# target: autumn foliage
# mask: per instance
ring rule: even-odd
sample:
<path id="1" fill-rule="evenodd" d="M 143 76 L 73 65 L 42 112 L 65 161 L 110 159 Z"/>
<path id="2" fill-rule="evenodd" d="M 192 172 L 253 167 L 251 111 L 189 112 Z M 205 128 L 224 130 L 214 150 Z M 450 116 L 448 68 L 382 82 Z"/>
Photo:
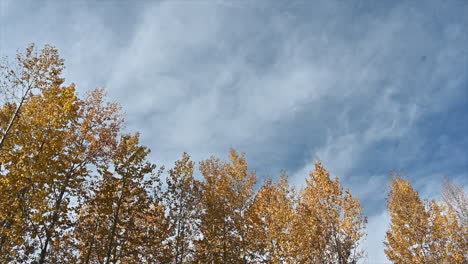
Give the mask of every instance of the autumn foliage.
<path id="1" fill-rule="evenodd" d="M 388 201 L 388 208 L 391 219 L 390 228 L 387 233 L 385 243 L 386 247 L 385 252 L 388 258 L 395 263 L 467 263 L 468 257 L 467 251 L 468 247 L 467 241 L 468 231 L 466 224 L 463 224 L 464 219 L 455 211 L 452 196 L 445 195 L 446 204 L 439 203 L 434 200 L 425 201 L 420 198 L 418 192 L 412 187 L 411 183 L 400 176 L 396 176 L 392 181 Z M 463 197 L 464 193 L 459 189 L 451 189 L 459 191 L 457 194 Z M 446 187 L 446 192 L 450 187 Z"/>
<path id="2" fill-rule="evenodd" d="M 150 161 L 150 150 L 141 144 L 139 134 L 125 134 L 122 129 L 124 122 L 120 107 L 115 103 L 108 102 L 104 90 L 97 89 L 79 97 L 74 84 L 67 85 L 61 75 L 65 64 L 54 47 L 46 46 L 40 50 L 31 45 L 14 60 L 13 64 L 1 64 L 0 147 L 0 263 L 213 263 L 356 263 L 366 255 L 360 244 L 365 237 L 366 218 L 358 198 L 342 186 L 338 178 L 332 178 L 319 160 L 307 178 L 305 187 L 298 191 L 291 187 L 284 172 L 275 181 L 269 178 L 258 184 L 256 173 L 250 170 L 245 155 L 231 149 L 228 161 L 213 157 L 196 164 L 186 152 L 168 171 Z M 462 189 L 449 181 L 444 191 L 445 204 L 422 201 L 408 181 L 397 177 L 392 183 L 388 201 L 391 223 L 387 236 L 385 253 L 393 263 L 462 263 L 467 260 L 466 197 Z"/>

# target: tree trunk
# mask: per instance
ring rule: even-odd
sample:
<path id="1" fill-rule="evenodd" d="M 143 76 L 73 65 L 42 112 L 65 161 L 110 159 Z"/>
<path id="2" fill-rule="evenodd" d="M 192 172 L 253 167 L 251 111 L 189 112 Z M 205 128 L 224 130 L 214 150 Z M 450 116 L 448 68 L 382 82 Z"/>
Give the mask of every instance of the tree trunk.
<path id="1" fill-rule="evenodd" d="M 46 231 L 46 239 L 43 246 L 41 250 L 39 262 L 37 263 L 41 264 L 44 264 L 47 254 L 48 245 L 50 241 L 52 238 L 53 231 L 58 220 L 59 216 L 60 207 L 67 187 L 68 187 L 68 183 L 72 175 L 71 176 L 71 172 L 65 179 L 64 183 L 61 188 L 59 196 L 56 202 L 54 211 L 51 224 L 50 224 L 48 229 Z"/>
<path id="2" fill-rule="evenodd" d="M 119 220 L 119 215 L 122 202 L 124 196 L 125 184 L 125 180 L 122 187 L 122 190 L 121 195 L 119 198 L 117 202 L 117 205 L 116 212 L 114 215 L 114 219 L 111 231 L 109 238 L 109 242 L 108 247 L 106 258 L 106 264 L 108 264 L 110 263 L 110 259 L 112 252 L 112 248 L 114 243 L 115 233 L 116 235 L 116 230 Z"/>
<path id="3" fill-rule="evenodd" d="M 31 87 L 28 87 L 24 95 L 22 96 L 19 104 L 15 110 L 14 114 L 13 115 L 9 122 L 5 131 L 2 136 L 1 140 L 0 141 L 0 150 L 1 150 L 5 142 L 7 137 L 15 122 L 18 117 L 19 119 L 20 112 L 26 98 L 28 96 L 31 89 Z"/>

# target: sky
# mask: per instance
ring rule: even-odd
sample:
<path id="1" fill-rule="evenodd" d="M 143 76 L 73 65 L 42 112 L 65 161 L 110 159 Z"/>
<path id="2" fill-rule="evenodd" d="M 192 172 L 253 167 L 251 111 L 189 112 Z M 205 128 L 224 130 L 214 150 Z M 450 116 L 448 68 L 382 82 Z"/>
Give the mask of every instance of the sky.
<path id="1" fill-rule="evenodd" d="M 66 62 L 65 76 L 68 83 L 75 83 L 80 94 L 95 88 L 105 88 L 111 100 L 119 102 L 125 111 L 128 131 L 141 132 L 143 143 L 152 149 L 152 157 L 157 164 L 169 167 L 186 151 L 196 162 L 214 155 L 226 159 L 230 147 L 245 153 L 251 169 L 256 170 L 260 180 L 266 176 L 276 177 L 284 169 L 296 187 L 301 189 L 316 160 L 320 159 L 331 174 L 339 177 L 343 185 L 359 196 L 369 220 L 366 240 L 363 245 L 368 253 L 364 263 L 389 263 L 384 254 L 382 241 L 389 221 L 385 208 L 385 196 L 389 189 L 389 170 L 402 171 L 424 198 L 439 198 L 443 177 L 447 176 L 465 187 L 468 180 L 468 0 L 400 1 L 329 0 L 299 1 L 198 0 L 174 1 L 81 1 L 26 1 L 0 0 L 0 56 L 12 57 L 30 43 L 55 45 Z"/>

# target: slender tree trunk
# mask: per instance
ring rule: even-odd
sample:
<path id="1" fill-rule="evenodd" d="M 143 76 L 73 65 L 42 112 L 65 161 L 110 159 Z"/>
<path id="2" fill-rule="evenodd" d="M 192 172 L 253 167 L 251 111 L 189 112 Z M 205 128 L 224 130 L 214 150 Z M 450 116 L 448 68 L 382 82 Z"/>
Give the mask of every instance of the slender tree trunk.
<path id="1" fill-rule="evenodd" d="M 116 228 L 119 221 L 119 218 L 120 202 L 117 206 L 117 210 L 115 216 L 114 214 L 114 219 L 113 224 L 111 230 L 111 234 L 110 232 L 109 239 L 108 248 L 106 256 L 106 264 L 109 264 L 110 262 L 114 241 L 115 234 L 116 232 Z"/>
<path id="2" fill-rule="evenodd" d="M 184 259 L 185 249 L 185 237 L 184 232 L 186 231 L 185 229 L 185 225 L 183 222 L 182 227 L 182 238 L 180 239 L 181 243 L 180 248 L 181 246 L 180 253 L 180 259 L 179 264 L 182 264 Z"/>
<path id="3" fill-rule="evenodd" d="M 92 236 L 92 239 L 91 239 L 87 254 L 86 253 L 85 263 L 88 264 L 89 264 L 92 248 L 92 247 L 94 244 L 95 234 L 96 232 L 94 232 Z M 95 230 L 97 231 L 98 226 L 98 222 L 96 222 L 95 226 Z"/>
<path id="4" fill-rule="evenodd" d="M 15 111 L 8 124 L 5 130 L 6 131 L 2 133 L 2 137 L 0 141 L 0 150 L 1 150 L 5 142 L 7 137 L 15 122 L 19 117 L 21 110 L 22 107 L 26 98 L 29 94 L 31 89 L 30 85 L 26 90 L 25 94 L 22 96 L 19 104 L 15 110 Z"/>
<path id="5" fill-rule="evenodd" d="M 94 243 L 94 241 L 95 240 L 91 240 L 89 243 L 88 251 L 86 255 L 85 262 L 87 264 L 89 264 L 91 253 L 92 247 Z M 94 239 L 94 235 L 93 234 L 93 239 Z"/>
<path id="6" fill-rule="evenodd" d="M 125 183 L 124 181 L 122 188 L 121 196 L 119 198 L 117 202 L 118 203 L 117 205 L 116 212 L 114 215 L 114 219 L 109 238 L 108 248 L 106 256 L 106 264 L 109 264 L 110 262 L 112 252 L 113 248 L 114 240 L 116 232 L 117 224 L 118 226 L 120 210 L 122 202 L 124 195 Z"/>
<path id="7" fill-rule="evenodd" d="M 50 223 L 49 227 L 46 232 L 46 238 L 40 254 L 39 264 L 44 264 L 47 255 L 48 245 L 52 238 L 53 233 L 54 229 L 59 217 L 59 213 L 62 201 L 66 191 L 67 186 L 68 188 L 68 183 L 71 177 L 71 172 L 65 179 L 64 183 L 61 188 L 59 196 L 56 202 L 53 215 L 51 225 Z"/>
<path id="8" fill-rule="evenodd" d="M 185 228 L 181 227 L 183 219 L 181 211 L 181 205 L 179 202 L 178 207 L 177 217 L 176 232 L 176 264 L 180 264 L 182 263 L 183 255 L 183 244 L 184 246 L 183 235 L 184 229 Z"/>
<path id="9" fill-rule="evenodd" d="M 2 253 L 2 250 L 4 245 L 6 241 L 6 235 L 4 234 L 4 230 L 6 229 L 10 229 L 11 227 L 14 223 L 12 220 L 3 220 L 2 225 L 2 234 L 0 238 L 0 253 Z M 11 214 L 9 214 L 10 216 L 11 218 Z"/>
<path id="10" fill-rule="evenodd" d="M 223 237 L 224 235 L 223 244 L 223 263 L 228 263 L 227 260 L 227 251 L 226 238 L 227 240 L 226 231 L 227 233 L 226 228 L 226 224 L 224 219 L 223 228 Z"/>

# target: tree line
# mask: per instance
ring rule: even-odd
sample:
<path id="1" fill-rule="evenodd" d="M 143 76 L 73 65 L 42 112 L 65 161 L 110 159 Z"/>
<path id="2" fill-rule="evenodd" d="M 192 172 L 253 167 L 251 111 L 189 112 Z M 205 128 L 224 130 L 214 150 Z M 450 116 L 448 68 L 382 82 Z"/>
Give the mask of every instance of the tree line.
<path id="1" fill-rule="evenodd" d="M 56 48 L 47 45 L 40 49 L 31 44 L 14 59 L 1 61 L 0 89 L 0 263 L 236 263 L 356 263 L 365 257 L 365 250 L 362 246 L 367 219 L 358 198 L 342 186 L 337 177 L 332 177 L 319 161 L 307 177 L 305 186 L 300 192 L 291 187 L 284 172 L 275 180 L 268 178 L 257 185 L 256 173 L 249 169 L 245 155 L 231 149 L 228 161 L 212 157 L 197 164 L 201 179 L 194 177 L 197 167 L 186 152 L 163 177 L 164 168 L 151 162 L 148 157 L 150 150 L 139 142 L 139 134 L 123 133 L 124 119 L 119 105 L 108 101 L 103 90 L 96 89 L 83 96 L 78 95 L 74 84 L 66 85 L 63 77 L 64 63 Z M 385 253 L 393 263 L 467 263 L 467 198 L 462 188 L 449 181 L 445 185 L 442 202 L 422 200 L 409 181 L 398 175 L 392 179 L 387 205 L 391 221 L 385 240 Z"/>

